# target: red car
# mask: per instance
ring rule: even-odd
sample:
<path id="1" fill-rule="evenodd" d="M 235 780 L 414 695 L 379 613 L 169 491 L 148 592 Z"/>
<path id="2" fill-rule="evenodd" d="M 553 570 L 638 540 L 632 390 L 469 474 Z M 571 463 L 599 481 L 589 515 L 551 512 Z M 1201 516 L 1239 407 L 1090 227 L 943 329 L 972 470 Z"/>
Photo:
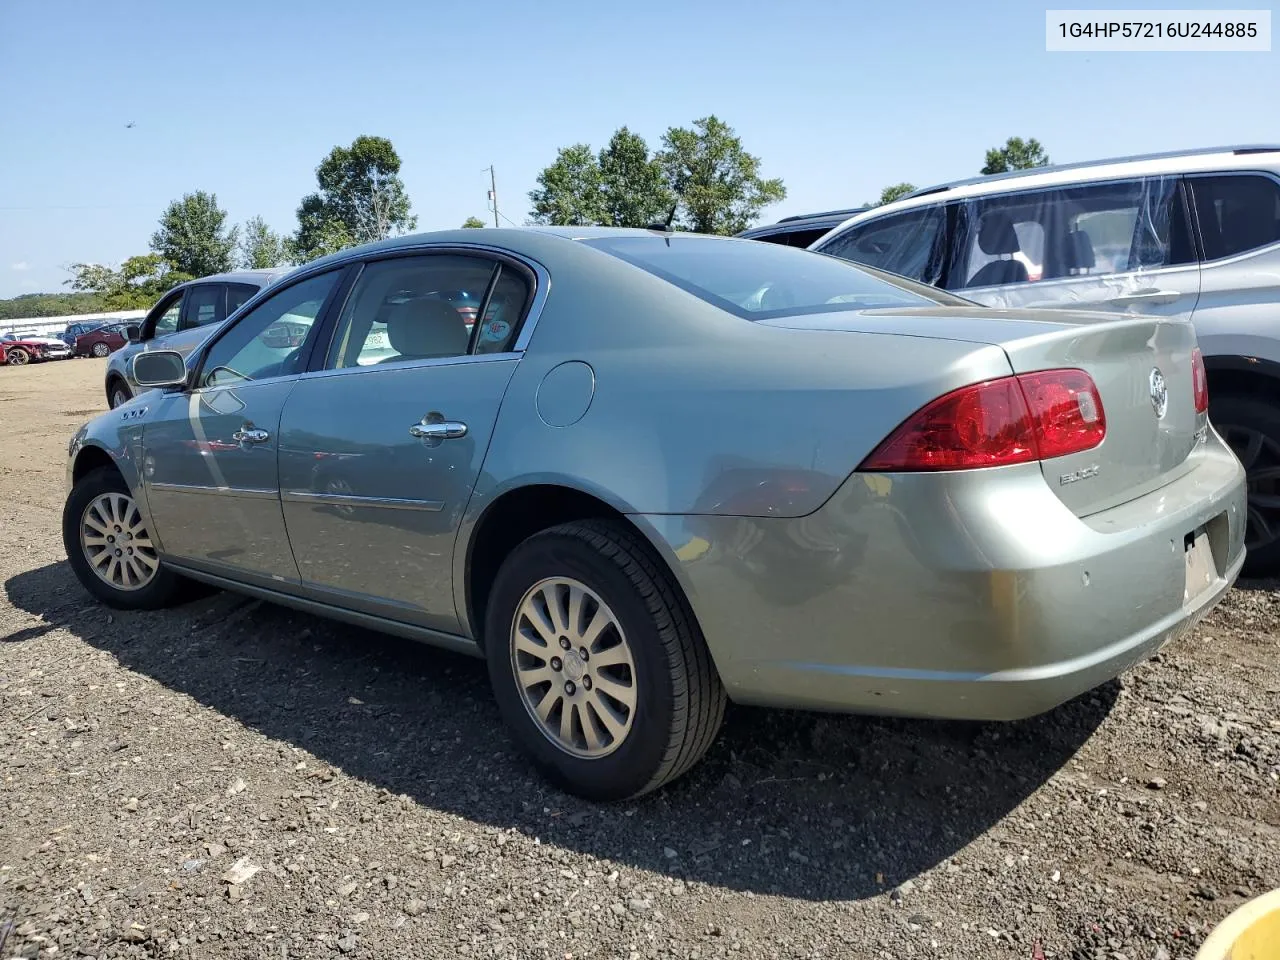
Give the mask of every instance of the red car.
<path id="1" fill-rule="evenodd" d="M 118 323 L 103 326 L 80 335 L 75 339 L 74 352 L 76 356 L 105 357 L 124 346 L 128 342 L 125 331 L 128 324 Z"/>
<path id="2" fill-rule="evenodd" d="M 0 337 L 0 351 L 6 365 L 24 365 L 31 362 L 70 358 L 71 349 L 59 339 L 36 336 L 19 335 L 10 333 Z"/>

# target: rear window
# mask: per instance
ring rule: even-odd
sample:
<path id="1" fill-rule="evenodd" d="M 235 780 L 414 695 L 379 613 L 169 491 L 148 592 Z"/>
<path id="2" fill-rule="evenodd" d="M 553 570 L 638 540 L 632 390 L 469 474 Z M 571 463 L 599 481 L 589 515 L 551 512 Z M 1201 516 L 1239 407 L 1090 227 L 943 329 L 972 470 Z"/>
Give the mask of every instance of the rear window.
<path id="1" fill-rule="evenodd" d="M 968 303 L 923 285 L 902 283 L 838 258 L 773 243 L 678 235 L 670 237 L 635 236 L 595 238 L 582 241 L 648 272 L 724 310 L 749 320 L 832 311 Z"/>

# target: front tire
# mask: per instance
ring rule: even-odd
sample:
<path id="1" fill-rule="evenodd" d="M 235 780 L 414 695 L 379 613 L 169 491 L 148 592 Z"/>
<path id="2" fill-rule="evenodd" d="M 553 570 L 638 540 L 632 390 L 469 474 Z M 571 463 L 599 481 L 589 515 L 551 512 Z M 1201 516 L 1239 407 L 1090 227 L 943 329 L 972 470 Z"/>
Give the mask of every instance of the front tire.
<path id="1" fill-rule="evenodd" d="M 98 342 L 91 347 L 90 353 L 97 358 L 102 358 L 108 356 L 110 352 L 110 348 L 106 343 Z"/>
<path id="2" fill-rule="evenodd" d="M 6 352 L 6 365 L 26 365 L 30 362 L 31 358 L 27 351 L 21 348 L 13 348 Z"/>
<path id="3" fill-rule="evenodd" d="M 1280 411 L 1273 404 L 1251 397 L 1226 394 L 1211 400 L 1210 418 L 1214 426 L 1243 464 L 1247 476 L 1246 557 L 1242 575 L 1252 578 L 1270 577 L 1280 573 Z"/>
<path id="4" fill-rule="evenodd" d="M 501 714 L 521 746 L 545 776 L 567 791 L 594 801 L 619 801 L 648 793 L 681 776 L 697 762 L 712 743 L 722 721 L 726 697 L 700 630 L 669 574 L 638 536 L 620 523 L 596 520 L 561 525 L 536 534 L 514 549 L 502 565 L 491 589 L 485 622 L 485 645 L 491 681 Z"/>
<path id="5" fill-rule="evenodd" d="M 88 473 L 75 484 L 64 506 L 62 525 L 64 546 L 71 566 L 82 586 L 105 605 L 120 609 L 158 609 L 178 602 L 185 581 L 160 561 L 140 510 L 123 478 L 113 467 L 101 467 Z"/>
<path id="6" fill-rule="evenodd" d="M 109 408 L 114 409 L 128 402 L 132 398 L 129 390 L 120 380 L 113 380 L 108 391 Z"/>

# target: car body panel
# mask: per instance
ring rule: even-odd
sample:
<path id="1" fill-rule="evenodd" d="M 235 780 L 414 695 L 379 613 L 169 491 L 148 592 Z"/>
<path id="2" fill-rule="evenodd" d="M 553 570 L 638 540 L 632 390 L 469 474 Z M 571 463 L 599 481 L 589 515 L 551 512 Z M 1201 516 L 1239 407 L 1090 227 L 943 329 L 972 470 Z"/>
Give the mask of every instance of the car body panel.
<path id="1" fill-rule="evenodd" d="M 1204 614 L 1236 577 L 1242 555 L 1243 471 L 1210 427 L 1198 432 L 1180 473 L 1082 516 L 1051 487 L 1041 464 L 925 474 L 858 473 L 864 456 L 911 413 L 942 392 L 1042 363 L 1091 365 L 1109 346 L 1169 337 L 1170 356 L 1191 343 L 1186 322 L 1135 320 L 947 306 L 905 311 L 842 311 L 751 322 L 576 238 L 624 234 L 670 245 L 683 240 L 654 232 L 567 228 L 490 231 L 483 245 L 467 230 L 386 241 L 316 261 L 294 279 L 364 258 L 422 249 L 499 249 L 537 268 L 539 290 L 510 357 L 302 373 L 234 387 L 247 409 L 205 417 L 201 392 L 152 393 L 90 422 L 73 443 L 71 463 L 86 444 L 111 452 L 130 486 L 153 498 L 164 444 L 217 441 L 211 455 L 160 482 L 251 489 L 247 510 L 233 498 L 190 495 L 179 519 L 196 526 L 173 540 L 163 529 L 176 521 L 172 503 L 150 508 L 165 557 L 209 580 L 462 649 L 473 647 L 468 556 L 488 511 L 507 494 L 548 483 L 595 495 L 646 536 L 682 588 L 732 697 L 747 703 L 1002 719 L 1039 712 L 1119 672 Z M 250 417 L 278 441 L 279 477 L 227 470 L 273 445 L 244 452 L 230 447 L 232 427 Z M 410 443 L 409 427 L 426 413 L 456 416 L 472 418 L 475 432 L 428 450 Z M 1211 579 L 1186 597 L 1188 555 L 1213 560 Z M 1115 397 L 1117 424 L 1151 409 L 1148 396 Z M 337 470 L 335 487 L 316 465 L 328 458 Z M 307 493 L 337 494 L 329 504 L 306 502 Z M 311 580 L 284 557 L 291 547 Z M 363 504 L 365 495 L 401 503 Z"/>
<path id="2" fill-rule="evenodd" d="M 166 554 L 218 574 L 241 576 L 267 583 L 298 582 L 299 576 L 286 535 L 279 494 L 277 463 L 277 432 L 284 403 L 295 384 L 288 379 L 205 388 L 186 393 L 149 393 L 144 431 L 147 499 Z M 260 443 L 241 442 L 236 435 L 248 421 L 268 431 L 267 441 Z"/>
<path id="3" fill-rule="evenodd" d="M 1243 560 L 1244 472 L 1214 432 L 1197 453 L 1196 469 L 1168 486 L 1083 523 L 1050 493 L 1036 464 L 947 475 L 853 475 L 825 507 L 808 517 L 789 519 L 649 515 L 643 525 L 663 555 L 679 566 L 693 608 L 732 700 L 748 704 L 971 719 L 1014 719 L 1032 715 L 1089 689 L 1143 659 L 1194 623 L 1233 583 Z M 1209 532 L 1216 574 L 1203 593 L 1185 598 L 1184 536 L 1200 528 Z"/>
<path id="4" fill-rule="evenodd" d="M 285 407 L 281 427 L 280 474 L 284 513 L 303 584 L 357 610 L 448 632 L 463 632 L 455 607 L 453 588 L 453 550 L 460 524 L 480 472 L 507 385 L 517 365 L 517 358 L 480 356 L 457 360 L 350 368 L 302 376 Z M 410 428 L 432 414 L 468 425 L 465 437 L 432 443 L 411 436 Z"/>

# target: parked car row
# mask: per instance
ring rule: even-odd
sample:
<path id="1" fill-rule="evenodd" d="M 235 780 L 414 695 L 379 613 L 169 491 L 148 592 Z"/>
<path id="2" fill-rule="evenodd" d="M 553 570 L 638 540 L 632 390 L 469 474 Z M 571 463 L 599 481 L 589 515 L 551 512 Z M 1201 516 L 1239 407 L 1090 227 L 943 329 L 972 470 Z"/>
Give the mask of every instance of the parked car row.
<path id="1" fill-rule="evenodd" d="M 692 768 L 714 740 L 727 703 L 994 721 L 1035 715 L 1108 680 L 1190 629 L 1233 585 L 1246 558 L 1245 470 L 1208 420 L 1210 386 L 1193 325 L 1186 316 L 990 308 L 926 282 L 784 244 L 652 230 L 541 227 L 420 234 L 357 247 L 253 284 L 227 277 L 199 280 L 168 293 L 107 367 L 113 409 L 82 426 L 69 443 L 62 534 L 72 569 L 88 592 L 116 608 L 154 608 L 179 601 L 194 580 L 486 658 L 497 705 L 521 747 L 556 783 L 591 799 L 633 798 Z M 978 232 L 1004 279 L 1024 268 L 1003 225 Z M 1050 283 L 1063 255 L 1048 238 L 1025 256 Z M 232 305 L 233 285 L 253 287 L 238 311 Z"/>
<path id="2" fill-rule="evenodd" d="M 810 245 L 809 249 L 893 272 L 994 308 L 1085 309 L 1117 316 L 1141 315 L 1194 321 L 1213 399 L 1210 418 L 1248 470 L 1248 575 L 1261 576 L 1280 574 L 1280 146 L 1240 146 L 1047 167 L 942 184 L 853 215 Z M 747 232 L 762 239 L 787 242 L 792 220 Z"/>

